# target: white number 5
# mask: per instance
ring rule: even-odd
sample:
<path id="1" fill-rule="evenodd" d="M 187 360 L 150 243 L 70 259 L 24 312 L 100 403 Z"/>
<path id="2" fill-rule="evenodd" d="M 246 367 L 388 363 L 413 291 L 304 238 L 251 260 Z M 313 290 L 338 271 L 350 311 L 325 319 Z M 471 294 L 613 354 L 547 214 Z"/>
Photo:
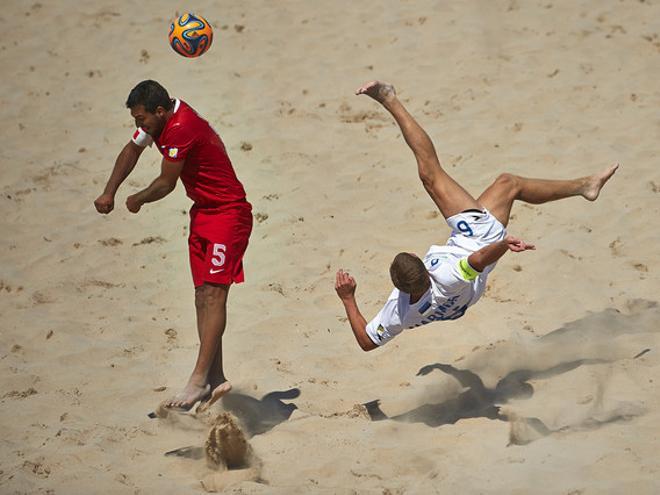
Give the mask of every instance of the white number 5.
<path id="1" fill-rule="evenodd" d="M 220 267 L 224 265 L 225 261 L 225 257 L 226 245 L 222 244 L 214 244 L 213 249 L 213 257 L 211 261 L 214 266 Z"/>

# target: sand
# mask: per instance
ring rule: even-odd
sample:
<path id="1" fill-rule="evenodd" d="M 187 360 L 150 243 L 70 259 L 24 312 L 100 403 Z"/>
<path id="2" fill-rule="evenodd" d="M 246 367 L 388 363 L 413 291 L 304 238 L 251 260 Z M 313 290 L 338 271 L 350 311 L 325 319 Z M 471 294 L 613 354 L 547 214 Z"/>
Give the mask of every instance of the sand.
<path id="1" fill-rule="evenodd" d="M 179 58 L 165 42 L 171 16 L 185 5 L 175 2 L 23 2 L 3 2 L 0 58 L 5 74 L 0 83 L 1 182 L 0 357 L 0 493 L 204 493 L 203 478 L 229 493 L 368 493 L 652 494 L 660 492 L 660 336 L 658 228 L 660 177 L 658 170 L 660 47 L 660 3 L 655 0 L 583 0 L 431 2 L 199 1 L 194 8 L 216 25 L 212 49 L 197 61 Z M 149 149 L 118 195 L 114 213 L 101 217 L 92 207 L 134 125 L 123 104 L 131 87 L 146 77 L 155 79 L 194 107 L 220 131 L 257 217 L 245 262 L 247 283 L 232 288 L 225 344 L 226 370 L 236 389 L 207 415 L 148 419 L 157 404 L 184 385 L 196 356 L 193 297 L 186 247 L 189 202 L 180 186 L 169 196 L 132 216 L 123 205 L 126 198 L 157 175 L 161 156 Z M 537 245 L 537 251 L 507 255 L 493 273 L 486 296 L 460 320 L 409 331 L 384 348 L 365 355 L 355 343 L 333 288 L 335 270 L 345 268 L 357 277 L 360 308 L 371 319 L 389 294 L 388 263 L 402 249 L 423 254 L 430 244 L 444 241 L 449 231 L 416 177 L 414 160 L 389 116 L 373 101 L 352 94 L 361 83 L 376 78 L 394 82 L 403 101 L 432 136 L 446 169 L 476 196 L 502 172 L 549 178 L 581 177 L 617 161 L 623 165 L 594 204 L 577 198 L 542 206 L 516 205 L 509 231 Z M 203 451 L 214 417 L 226 411 L 234 414 L 259 465 L 247 474 L 210 468 Z M 163 455 L 186 446 L 189 456 Z"/>

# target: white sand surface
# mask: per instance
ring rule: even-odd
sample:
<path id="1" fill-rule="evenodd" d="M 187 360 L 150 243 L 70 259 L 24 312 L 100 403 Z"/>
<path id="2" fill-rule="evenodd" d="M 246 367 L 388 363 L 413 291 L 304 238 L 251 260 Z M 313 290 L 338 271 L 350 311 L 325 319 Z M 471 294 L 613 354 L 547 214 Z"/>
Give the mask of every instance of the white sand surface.
<path id="1" fill-rule="evenodd" d="M 203 493 L 202 479 L 215 474 L 227 493 L 302 494 L 504 493 L 583 494 L 660 492 L 660 333 L 659 282 L 660 2 L 654 0 L 287 1 L 200 1 L 193 7 L 216 25 L 211 51 L 195 61 L 178 57 L 166 43 L 170 19 L 188 5 L 167 1 L 5 1 L 1 10 L 0 152 L 0 253 L 0 493 Z M 159 171 L 160 155 L 149 149 L 117 196 L 116 211 L 103 217 L 93 207 L 117 155 L 134 126 L 124 103 L 132 86 L 150 77 L 197 109 L 219 130 L 258 217 L 245 260 L 246 283 L 232 289 L 225 342 L 226 370 L 236 389 L 224 402 L 244 424 L 258 467 L 248 478 L 210 471 L 204 459 L 163 455 L 180 447 L 203 448 L 210 417 L 178 416 L 152 420 L 146 414 L 186 382 L 198 347 L 186 242 L 189 202 L 181 188 L 133 216 L 122 206 L 127 195 L 147 185 Z M 388 263 L 399 250 L 423 254 L 430 244 L 444 241 L 449 231 L 417 179 L 414 159 L 389 116 L 374 102 L 352 91 L 371 78 L 389 81 L 432 137 L 447 171 L 476 196 L 502 172 L 549 178 L 583 177 L 617 161 L 623 165 L 594 204 L 576 198 L 542 206 L 516 205 L 509 231 L 537 244 L 537 252 L 507 255 L 494 272 L 486 296 L 459 321 L 422 327 L 367 355 L 357 347 L 333 288 L 335 270 L 345 268 L 357 277 L 359 306 L 370 319 L 389 295 Z M 372 421 L 359 405 L 376 401 L 389 420 Z M 415 376 L 420 368 L 440 362 L 426 376 Z M 285 398 L 266 394 L 294 390 Z"/>

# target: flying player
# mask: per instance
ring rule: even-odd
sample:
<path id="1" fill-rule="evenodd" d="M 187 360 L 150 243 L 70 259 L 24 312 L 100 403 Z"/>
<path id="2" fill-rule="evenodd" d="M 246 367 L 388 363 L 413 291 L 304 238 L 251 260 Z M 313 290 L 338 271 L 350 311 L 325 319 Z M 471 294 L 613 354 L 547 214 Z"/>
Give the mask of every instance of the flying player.
<path id="1" fill-rule="evenodd" d="M 120 185 L 132 171 L 145 148 L 154 145 L 163 156 L 160 175 L 145 189 L 129 196 L 126 201 L 127 210 L 137 214 L 144 204 L 160 200 L 174 190 L 178 179 L 184 184 L 188 196 L 194 203 L 190 211 L 189 256 L 195 292 L 196 317 L 200 346 L 195 366 L 187 384 L 182 391 L 163 404 L 167 407 L 189 410 L 198 401 L 205 401 L 209 406 L 232 388 L 223 371 L 222 339 L 226 322 L 226 306 L 230 284 L 244 282 L 242 259 L 247 247 L 252 227 L 251 205 L 246 199 L 244 188 L 236 175 L 223 143 L 217 132 L 186 103 L 178 99 L 171 99 L 165 88 L 155 81 L 145 79 L 132 89 L 126 102 L 137 128 L 132 137 L 117 157 L 113 170 L 103 192 L 94 202 L 98 213 L 107 214 L 113 210 L 115 195 Z"/>
<path id="2" fill-rule="evenodd" d="M 441 166 L 432 141 L 399 100 L 392 85 L 375 81 L 358 88 L 356 94 L 370 96 L 390 112 L 399 126 L 406 142 L 416 158 L 419 176 L 424 187 L 452 229 L 450 237 L 444 246 L 433 245 L 422 259 L 411 253 L 398 253 L 390 266 L 390 276 L 395 287 L 384 306 L 372 321 L 367 322 L 358 307 L 355 296 L 357 282 L 349 273 L 339 270 L 336 275 L 335 289 L 343 304 L 355 338 L 363 350 L 370 351 L 386 343 L 405 330 L 433 322 L 458 319 L 479 299 L 485 289 L 487 277 L 497 262 L 507 251 L 521 252 L 535 247 L 507 234 L 506 230 L 512 206 L 515 200 L 538 204 L 579 195 L 590 201 L 595 201 L 604 185 L 617 170 L 618 164 L 590 176 L 569 180 L 549 180 L 525 178 L 506 173 L 501 175 L 476 199 L 451 178 Z"/>

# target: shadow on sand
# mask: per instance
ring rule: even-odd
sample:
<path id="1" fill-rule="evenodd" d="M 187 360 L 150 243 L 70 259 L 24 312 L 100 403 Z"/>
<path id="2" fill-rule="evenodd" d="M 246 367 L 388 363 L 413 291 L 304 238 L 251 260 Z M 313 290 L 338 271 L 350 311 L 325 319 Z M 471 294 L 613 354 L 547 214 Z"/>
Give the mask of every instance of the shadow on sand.
<path id="1" fill-rule="evenodd" d="M 507 421 L 507 416 L 501 413 L 499 405 L 505 404 L 511 399 L 522 399 L 531 397 L 534 392 L 532 385 L 526 382 L 533 379 L 546 378 L 572 370 L 583 365 L 604 363 L 609 361 L 597 359 L 584 359 L 576 361 L 567 362 L 542 371 L 518 370 L 510 373 L 497 383 L 496 387 L 491 389 L 485 387 L 480 377 L 471 371 L 458 369 L 450 365 L 437 363 L 422 367 L 418 372 L 418 376 L 430 374 L 433 370 L 439 370 L 457 379 L 462 386 L 468 389 L 457 397 L 437 404 L 425 404 L 405 413 L 388 418 L 380 409 L 380 401 L 376 400 L 364 404 L 370 416 L 373 421 L 388 419 L 407 422 L 420 422 L 432 427 L 455 423 L 461 419 L 482 417 Z"/>
<path id="2" fill-rule="evenodd" d="M 264 395 L 260 400 L 248 395 L 236 392 L 231 392 L 222 398 L 222 409 L 235 415 L 241 422 L 249 436 L 265 433 L 277 425 L 287 420 L 297 408 L 296 404 L 282 402 L 285 400 L 290 400 L 300 396 L 300 391 L 297 387 L 284 391 L 275 391 Z"/>
<path id="3" fill-rule="evenodd" d="M 269 393 L 258 399 L 242 393 L 233 391 L 222 398 L 222 410 L 231 413 L 239 419 L 244 435 L 250 437 L 267 432 L 279 424 L 287 420 L 298 407 L 294 404 L 282 402 L 299 397 L 300 391 L 297 387 L 284 391 L 276 391 Z M 205 447 L 195 446 L 186 446 L 165 452 L 164 456 L 174 456 L 197 460 L 205 457 Z"/>
<path id="4" fill-rule="evenodd" d="M 608 423 L 630 419 L 641 414 L 644 408 L 633 403 L 624 403 L 611 411 L 601 411 L 577 424 L 551 430 L 538 418 L 517 417 L 513 412 L 502 413 L 500 406 L 513 399 L 527 399 L 533 396 L 534 389 L 529 380 L 550 378 L 570 371 L 579 367 L 613 362 L 622 359 L 637 359 L 651 352 L 650 348 L 630 352 L 636 344 L 649 342 L 643 335 L 660 331 L 656 323 L 660 317 L 660 308 L 657 302 L 641 300 L 628 301 L 629 315 L 612 308 L 590 314 L 579 320 L 573 321 L 533 342 L 527 351 L 532 351 L 540 357 L 549 355 L 554 362 L 547 362 L 547 367 L 540 370 L 521 369 L 510 372 L 492 388 L 487 388 L 477 374 L 467 369 L 460 369 L 448 364 L 435 363 L 423 366 L 416 375 L 426 375 L 437 370 L 453 377 L 466 389 L 454 398 L 438 403 L 424 404 L 407 412 L 390 417 L 386 416 L 381 409 L 379 399 L 363 404 L 373 422 L 387 419 L 404 422 L 423 423 L 431 427 L 453 424 L 462 419 L 479 417 L 510 422 L 512 426 L 511 443 L 522 444 L 558 431 L 594 429 Z M 627 350 L 620 343 L 615 346 L 612 340 L 625 334 L 640 336 L 631 339 Z M 491 359 L 510 359 L 505 354 L 497 357 L 491 355 Z M 591 358 L 576 358 L 581 355 Z M 524 434 L 517 434 L 524 429 Z"/>

